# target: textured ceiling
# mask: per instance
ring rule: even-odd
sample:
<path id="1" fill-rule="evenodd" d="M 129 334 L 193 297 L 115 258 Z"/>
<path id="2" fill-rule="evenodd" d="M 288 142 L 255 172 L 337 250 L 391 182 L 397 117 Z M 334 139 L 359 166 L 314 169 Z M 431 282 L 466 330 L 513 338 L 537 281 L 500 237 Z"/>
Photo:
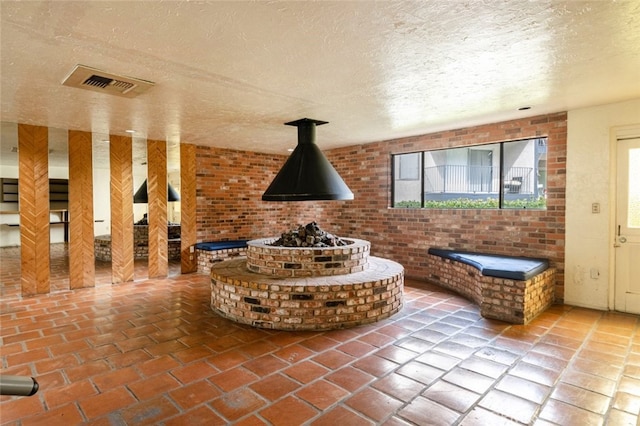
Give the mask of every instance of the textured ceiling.
<path id="1" fill-rule="evenodd" d="M 318 146 L 327 149 L 637 98 L 640 94 L 640 1 L 438 1 L 278 2 L 78 1 L 4 1 L 0 2 L 2 120 L 94 132 L 98 139 L 136 129 L 135 137 L 282 154 L 296 144 L 296 131 L 282 123 L 304 117 L 331 122 L 317 129 Z M 60 84 L 78 63 L 113 73 L 151 81 L 156 85 L 141 96 L 131 99 L 69 87 Z M 3 159 L 9 158 L 6 149 L 14 132 L 2 132 Z"/>

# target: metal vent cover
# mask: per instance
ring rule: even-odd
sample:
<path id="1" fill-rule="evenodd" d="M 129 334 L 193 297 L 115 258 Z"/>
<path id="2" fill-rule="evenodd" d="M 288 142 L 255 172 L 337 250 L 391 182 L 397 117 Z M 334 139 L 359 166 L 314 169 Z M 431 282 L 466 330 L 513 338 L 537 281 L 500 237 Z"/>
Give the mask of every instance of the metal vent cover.
<path id="1" fill-rule="evenodd" d="M 62 84 L 66 86 L 84 89 L 109 94 L 131 98 L 138 96 L 146 91 L 156 83 L 135 78 L 116 75 L 107 72 L 83 65 L 78 64 L 64 80 Z"/>

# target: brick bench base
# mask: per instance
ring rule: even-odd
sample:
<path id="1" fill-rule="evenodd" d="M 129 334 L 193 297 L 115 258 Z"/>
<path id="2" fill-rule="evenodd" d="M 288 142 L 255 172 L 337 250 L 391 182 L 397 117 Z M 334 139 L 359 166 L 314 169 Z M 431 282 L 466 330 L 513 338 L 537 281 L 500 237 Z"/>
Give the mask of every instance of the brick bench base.
<path id="1" fill-rule="evenodd" d="M 241 256 L 245 256 L 247 249 L 246 240 L 237 240 L 233 241 L 204 242 L 196 244 L 195 248 L 197 264 L 197 272 L 209 274 L 211 270 L 211 266 L 220 262 L 236 258 Z"/>
<path id="2" fill-rule="evenodd" d="M 102 235 L 94 237 L 94 255 L 97 260 L 108 262 L 111 262 L 111 235 Z M 168 260 L 180 260 L 181 256 L 181 242 L 180 238 L 175 238 L 167 240 L 168 248 Z M 148 259 L 148 239 L 140 240 L 136 239 L 134 242 L 134 259 Z"/>
<path id="3" fill-rule="evenodd" d="M 476 267 L 456 261 L 427 253 L 427 261 L 430 272 L 427 279 L 432 282 L 461 294 L 479 305 L 483 317 L 496 319 L 515 324 L 526 324 L 546 309 L 553 303 L 555 282 L 555 268 L 550 268 L 525 281 L 487 276 L 483 275 Z"/>

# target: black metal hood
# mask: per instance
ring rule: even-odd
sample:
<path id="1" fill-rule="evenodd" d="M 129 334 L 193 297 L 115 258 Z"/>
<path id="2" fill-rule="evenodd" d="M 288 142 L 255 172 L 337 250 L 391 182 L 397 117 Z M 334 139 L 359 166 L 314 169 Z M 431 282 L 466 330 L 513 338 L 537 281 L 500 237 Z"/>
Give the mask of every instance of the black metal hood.
<path id="1" fill-rule="evenodd" d="M 327 122 L 305 118 L 284 124 L 298 127 L 298 144 L 275 178 L 262 196 L 262 201 L 297 201 L 320 200 L 352 200 L 354 195 L 331 164 L 326 158 L 315 143 L 315 130 L 317 125 L 327 124 Z"/>
<path id="2" fill-rule="evenodd" d="M 133 203 L 148 203 L 147 180 L 145 179 L 143 183 L 139 188 L 134 195 Z M 180 199 L 179 195 L 175 189 L 167 182 L 167 201 L 172 202 L 179 201 Z"/>

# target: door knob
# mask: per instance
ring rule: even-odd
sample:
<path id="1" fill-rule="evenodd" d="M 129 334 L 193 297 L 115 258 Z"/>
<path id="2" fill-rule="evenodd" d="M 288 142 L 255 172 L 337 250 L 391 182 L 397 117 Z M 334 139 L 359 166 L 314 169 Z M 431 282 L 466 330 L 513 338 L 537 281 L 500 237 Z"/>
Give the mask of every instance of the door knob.
<path id="1" fill-rule="evenodd" d="M 624 236 L 620 237 L 619 238 L 619 242 L 622 243 L 626 243 L 627 241 L 626 237 L 622 237 Z"/>

